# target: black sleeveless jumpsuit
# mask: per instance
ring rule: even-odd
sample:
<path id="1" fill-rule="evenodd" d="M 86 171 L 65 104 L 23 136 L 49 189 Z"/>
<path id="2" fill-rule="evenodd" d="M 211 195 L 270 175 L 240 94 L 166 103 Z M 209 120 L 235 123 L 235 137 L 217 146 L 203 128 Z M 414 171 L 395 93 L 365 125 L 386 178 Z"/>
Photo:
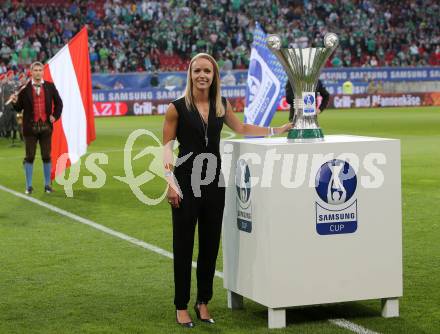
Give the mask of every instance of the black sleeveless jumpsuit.
<path id="1" fill-rule="evenodd" d="M 206 147 L 205 134 L 206 125 L 197 110 L 188 110 L 183 97 L 172 102 L 178 112 L 178 121 L 176 137 L 180 145 L 178 157 L 182 157 L 192 152 L 189 159 L 175 168 L 174 172 L 183 195 L 179 208 L 172 208 L 174 269 L 175 295 L 174 303 L 177 309 L 187 309 L 187 305 L 190 299 L 191 275 L 195 228 L 198 222 L 199 248 L 197 263 L 197 301 L 207 303 L 212 298 L 213 290 L 213 281 L 220 240 L 223 212 L 225 200 L 225 189 L 223 184 L 219 185 L 221 162 L 219 148 L 221 133 L 224 117 L 217 117 L 214 104 L 210 103 L 207 129 L 208 143 Z M 208 185 L 200 185 L 201 194 L 194 193 L 191 184 L 191 175 L 196 155 L 208 153 L 211 158 L 216 158 L 216 167 L 214 181 Z M 192 176 L 200 180 L 207 177 L 206 172 L 207 161 L 205 160 L 202 168 L 194 169 L 194 173 L 202 174 Z M 226 98 L 221 99 L 226 111 Z"/>

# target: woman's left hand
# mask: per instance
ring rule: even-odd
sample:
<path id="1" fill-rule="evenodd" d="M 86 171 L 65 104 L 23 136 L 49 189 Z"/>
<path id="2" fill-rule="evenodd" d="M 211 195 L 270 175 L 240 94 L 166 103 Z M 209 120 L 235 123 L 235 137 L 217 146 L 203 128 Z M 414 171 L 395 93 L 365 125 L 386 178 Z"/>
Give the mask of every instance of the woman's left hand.
<path id="1" fill-rule="evenodd" d="M 274 128 L 274 133 L 276 134 L 280 134 L 288 131 L 293 128 L 293 123 L 289 123 L 291 122 L 287 123 L 280 127 Z"/>

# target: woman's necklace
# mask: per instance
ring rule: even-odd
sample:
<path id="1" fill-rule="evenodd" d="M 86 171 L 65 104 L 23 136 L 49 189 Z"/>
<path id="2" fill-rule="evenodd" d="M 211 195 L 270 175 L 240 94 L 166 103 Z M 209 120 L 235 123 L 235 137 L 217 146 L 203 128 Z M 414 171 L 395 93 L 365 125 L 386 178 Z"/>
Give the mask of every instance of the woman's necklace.
<path id="1" fill-rule="evenodd" d="M 205 143 L 205 147 L 209 146 L 208 145 L 208 134 L 209 116 L 209 108 L 208 111 L 208 117 L 206 122 L 206 124 L 202 115 L 198 109 L 197 107 L 197 112 L 201 120 L 204 131 Z"/>

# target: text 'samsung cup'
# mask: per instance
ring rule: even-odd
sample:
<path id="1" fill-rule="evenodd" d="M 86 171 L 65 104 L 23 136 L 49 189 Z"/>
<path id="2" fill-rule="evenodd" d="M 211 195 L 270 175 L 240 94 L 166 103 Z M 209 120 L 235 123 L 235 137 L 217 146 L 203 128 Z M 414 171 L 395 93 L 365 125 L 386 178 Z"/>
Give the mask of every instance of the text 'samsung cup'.
<path id="1" fill-rule="evenodd" d="M 275 54 L 285 70 L 295 95 L 294 108 L 295 110 L 293 119 L 294 127 L 288 132 L 288 139 L 300 141 L 305 140 L 320 140 L 324 137 L 323 132 L 317 123 L 316 98 L 315 92 L 321 70 L 327 60 L 338 45 L 338 38 L 336 34 L 332 33 L 327 33 L 324 37 L 324 47 L 314 48 L 281 48 L 281 38 L 277 35 L 269 35 L 267 38 L 267 44 L 271 51 Z"/>

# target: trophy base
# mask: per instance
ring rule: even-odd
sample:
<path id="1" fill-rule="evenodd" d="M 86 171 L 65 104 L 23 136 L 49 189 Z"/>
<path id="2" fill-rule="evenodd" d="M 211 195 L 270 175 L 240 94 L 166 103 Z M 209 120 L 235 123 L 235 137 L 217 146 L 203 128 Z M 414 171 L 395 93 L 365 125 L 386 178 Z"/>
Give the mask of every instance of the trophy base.
<path id="1" fill-rule="evenodd" d="M 293 129 L 289 130 L 287 138 L 290 139 L 294 140 L 313 139 L 323 139 L 324 135 L 322 130 L 321 128 L 317 128 L 315 129 Z"/>

